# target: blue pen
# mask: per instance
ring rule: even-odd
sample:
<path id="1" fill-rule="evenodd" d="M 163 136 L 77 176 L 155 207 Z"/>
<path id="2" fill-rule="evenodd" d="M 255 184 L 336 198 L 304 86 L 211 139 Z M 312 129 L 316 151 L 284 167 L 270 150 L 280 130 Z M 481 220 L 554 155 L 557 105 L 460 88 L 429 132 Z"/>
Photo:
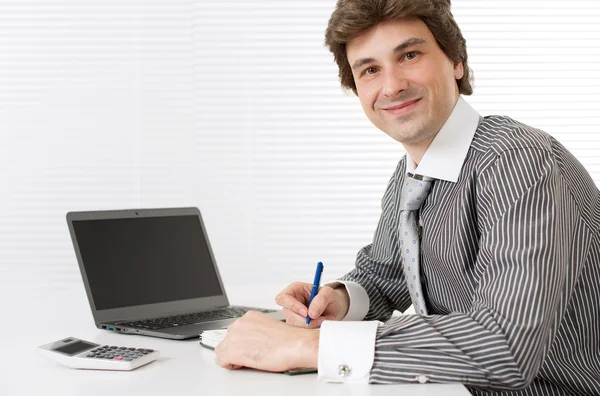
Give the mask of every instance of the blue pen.
<path id="1" fill-rule="evenodd" d="M 322 262 L 318 262 L 312 288 L 308 306 L 307 308 L 310 307 L 310 304 L 315 296 L 317 295 L 320 283 L 320 280 L 322 272 L 324 267 Z M 306 323 L 307 327 L 310 323 L 311 319 L 307 311 Z"/>

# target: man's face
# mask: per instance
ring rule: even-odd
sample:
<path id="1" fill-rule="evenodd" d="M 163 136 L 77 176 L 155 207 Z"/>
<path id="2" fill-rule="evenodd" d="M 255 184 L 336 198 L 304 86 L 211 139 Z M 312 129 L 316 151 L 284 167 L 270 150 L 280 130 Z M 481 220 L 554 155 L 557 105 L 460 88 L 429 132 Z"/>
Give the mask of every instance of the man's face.
<path id="1" fill-rule="evenodd" d="M 352 69 L 359 99 L 367 116 L 374 125 L 399 142 L 410 145 L 432 140 L 450 115 L 458 98 L 459 93 L 456 80 L 463 76 L 463 67 L 461 62 L 455 66 L 440 48 L 425 23 L 418 18 L 402 19 L 382 22 L 361 35 L 349 41 L 346 48 L 348 60 Z"/>

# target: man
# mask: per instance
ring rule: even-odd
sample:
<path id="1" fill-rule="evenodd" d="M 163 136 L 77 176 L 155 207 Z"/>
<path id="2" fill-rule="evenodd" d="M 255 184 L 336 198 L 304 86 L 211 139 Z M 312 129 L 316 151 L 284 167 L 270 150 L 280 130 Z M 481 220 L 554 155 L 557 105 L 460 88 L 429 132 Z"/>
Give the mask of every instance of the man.
<path id="1" fill-rule="evenodd" d="M 338 64 L 342 85 L 356 93 L 370 121 L 403 145 L 406 151 L 390 181 L 382 201 L 382 213 L 372 243 L 359 252 L 355 268 L 338 282 L 323 286 L 307 310 L 311 284 L 293 283 L 277 296 L 288 323 L 276 322 L 258 313 L 249 313 L 231 326 L 225 339 L 217 348 L 217 363 L 226 368 L 251 367 L 272 371 L 303 367 L 319 368 L 319 378 L 330 381 L 383 383 L 418 382 L 462 382 L 475 394 L 530 395 L 600 395 L 600 195 L 589 175 L 564 147 L 546 133 L 503 116 L 480 117 L 460 95 L 472 94 L 465 42 L 451 14 L 449 0 L 340 0 L 327 27 L 326 41 Z M 416 314 L 390 318 L 394 309 L 404 311 L 413 303 Z M 304 327 L 307 313 L 312 319 L 309 330 Z"/>

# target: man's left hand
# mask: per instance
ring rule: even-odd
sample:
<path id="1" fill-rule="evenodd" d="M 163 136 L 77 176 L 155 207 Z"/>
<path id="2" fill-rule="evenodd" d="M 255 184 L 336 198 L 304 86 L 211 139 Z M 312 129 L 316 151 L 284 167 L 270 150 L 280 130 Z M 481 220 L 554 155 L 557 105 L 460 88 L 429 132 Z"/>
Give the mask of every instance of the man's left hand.
<path id="1" fill-rule="evenodd" d="M 300 368 L 317 368 L 319 337 L 319 330 L 301 328 L 292 326 L 258 312 L 250 311 L 229 326 L 226 337 L 215 347 L 216 357 L 216 362 L 219 366 L 230 369 L 235 369 L 243 367 L 248 367 L 267 371 L 278 372 Z"/>

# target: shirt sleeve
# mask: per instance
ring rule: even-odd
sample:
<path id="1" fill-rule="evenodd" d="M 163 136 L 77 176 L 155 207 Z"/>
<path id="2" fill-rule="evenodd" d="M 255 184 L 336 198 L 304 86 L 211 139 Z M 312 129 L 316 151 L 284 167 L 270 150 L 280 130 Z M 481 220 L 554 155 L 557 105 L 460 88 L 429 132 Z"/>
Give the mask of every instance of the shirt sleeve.
<path id="1" fill-rule="evenodd" d="M 533 381 L 549 349 L 564 310 L 572 282 L 568 277 L 571 257 L 573 231 L 576 227 L 577 209 L 550 152 L 529 148 L 505 151 L 480 176 L 478 183 L 478 215 L 483 225 L 478 245 L 477 268 L 482 270 L 473 298 L 472 307 L 468 312 L 445 315 L 405 315 L 394 318 L 377 330 L 375 356 L 370 378 L 371 383 L 408 382 L 458 382 L 478 388 L 510 390 L 523 389 Z"/>
<path id="2" fill-rule="evenodd" d="M 377 321 L 357 322 L 324 321 L 320 329 L 318 364 L 318 379 L 328 382 L 363 383 L 368 383 L 371 369 L 373 364 L 374 356 L 376 330 L 381 323 Z"/>

